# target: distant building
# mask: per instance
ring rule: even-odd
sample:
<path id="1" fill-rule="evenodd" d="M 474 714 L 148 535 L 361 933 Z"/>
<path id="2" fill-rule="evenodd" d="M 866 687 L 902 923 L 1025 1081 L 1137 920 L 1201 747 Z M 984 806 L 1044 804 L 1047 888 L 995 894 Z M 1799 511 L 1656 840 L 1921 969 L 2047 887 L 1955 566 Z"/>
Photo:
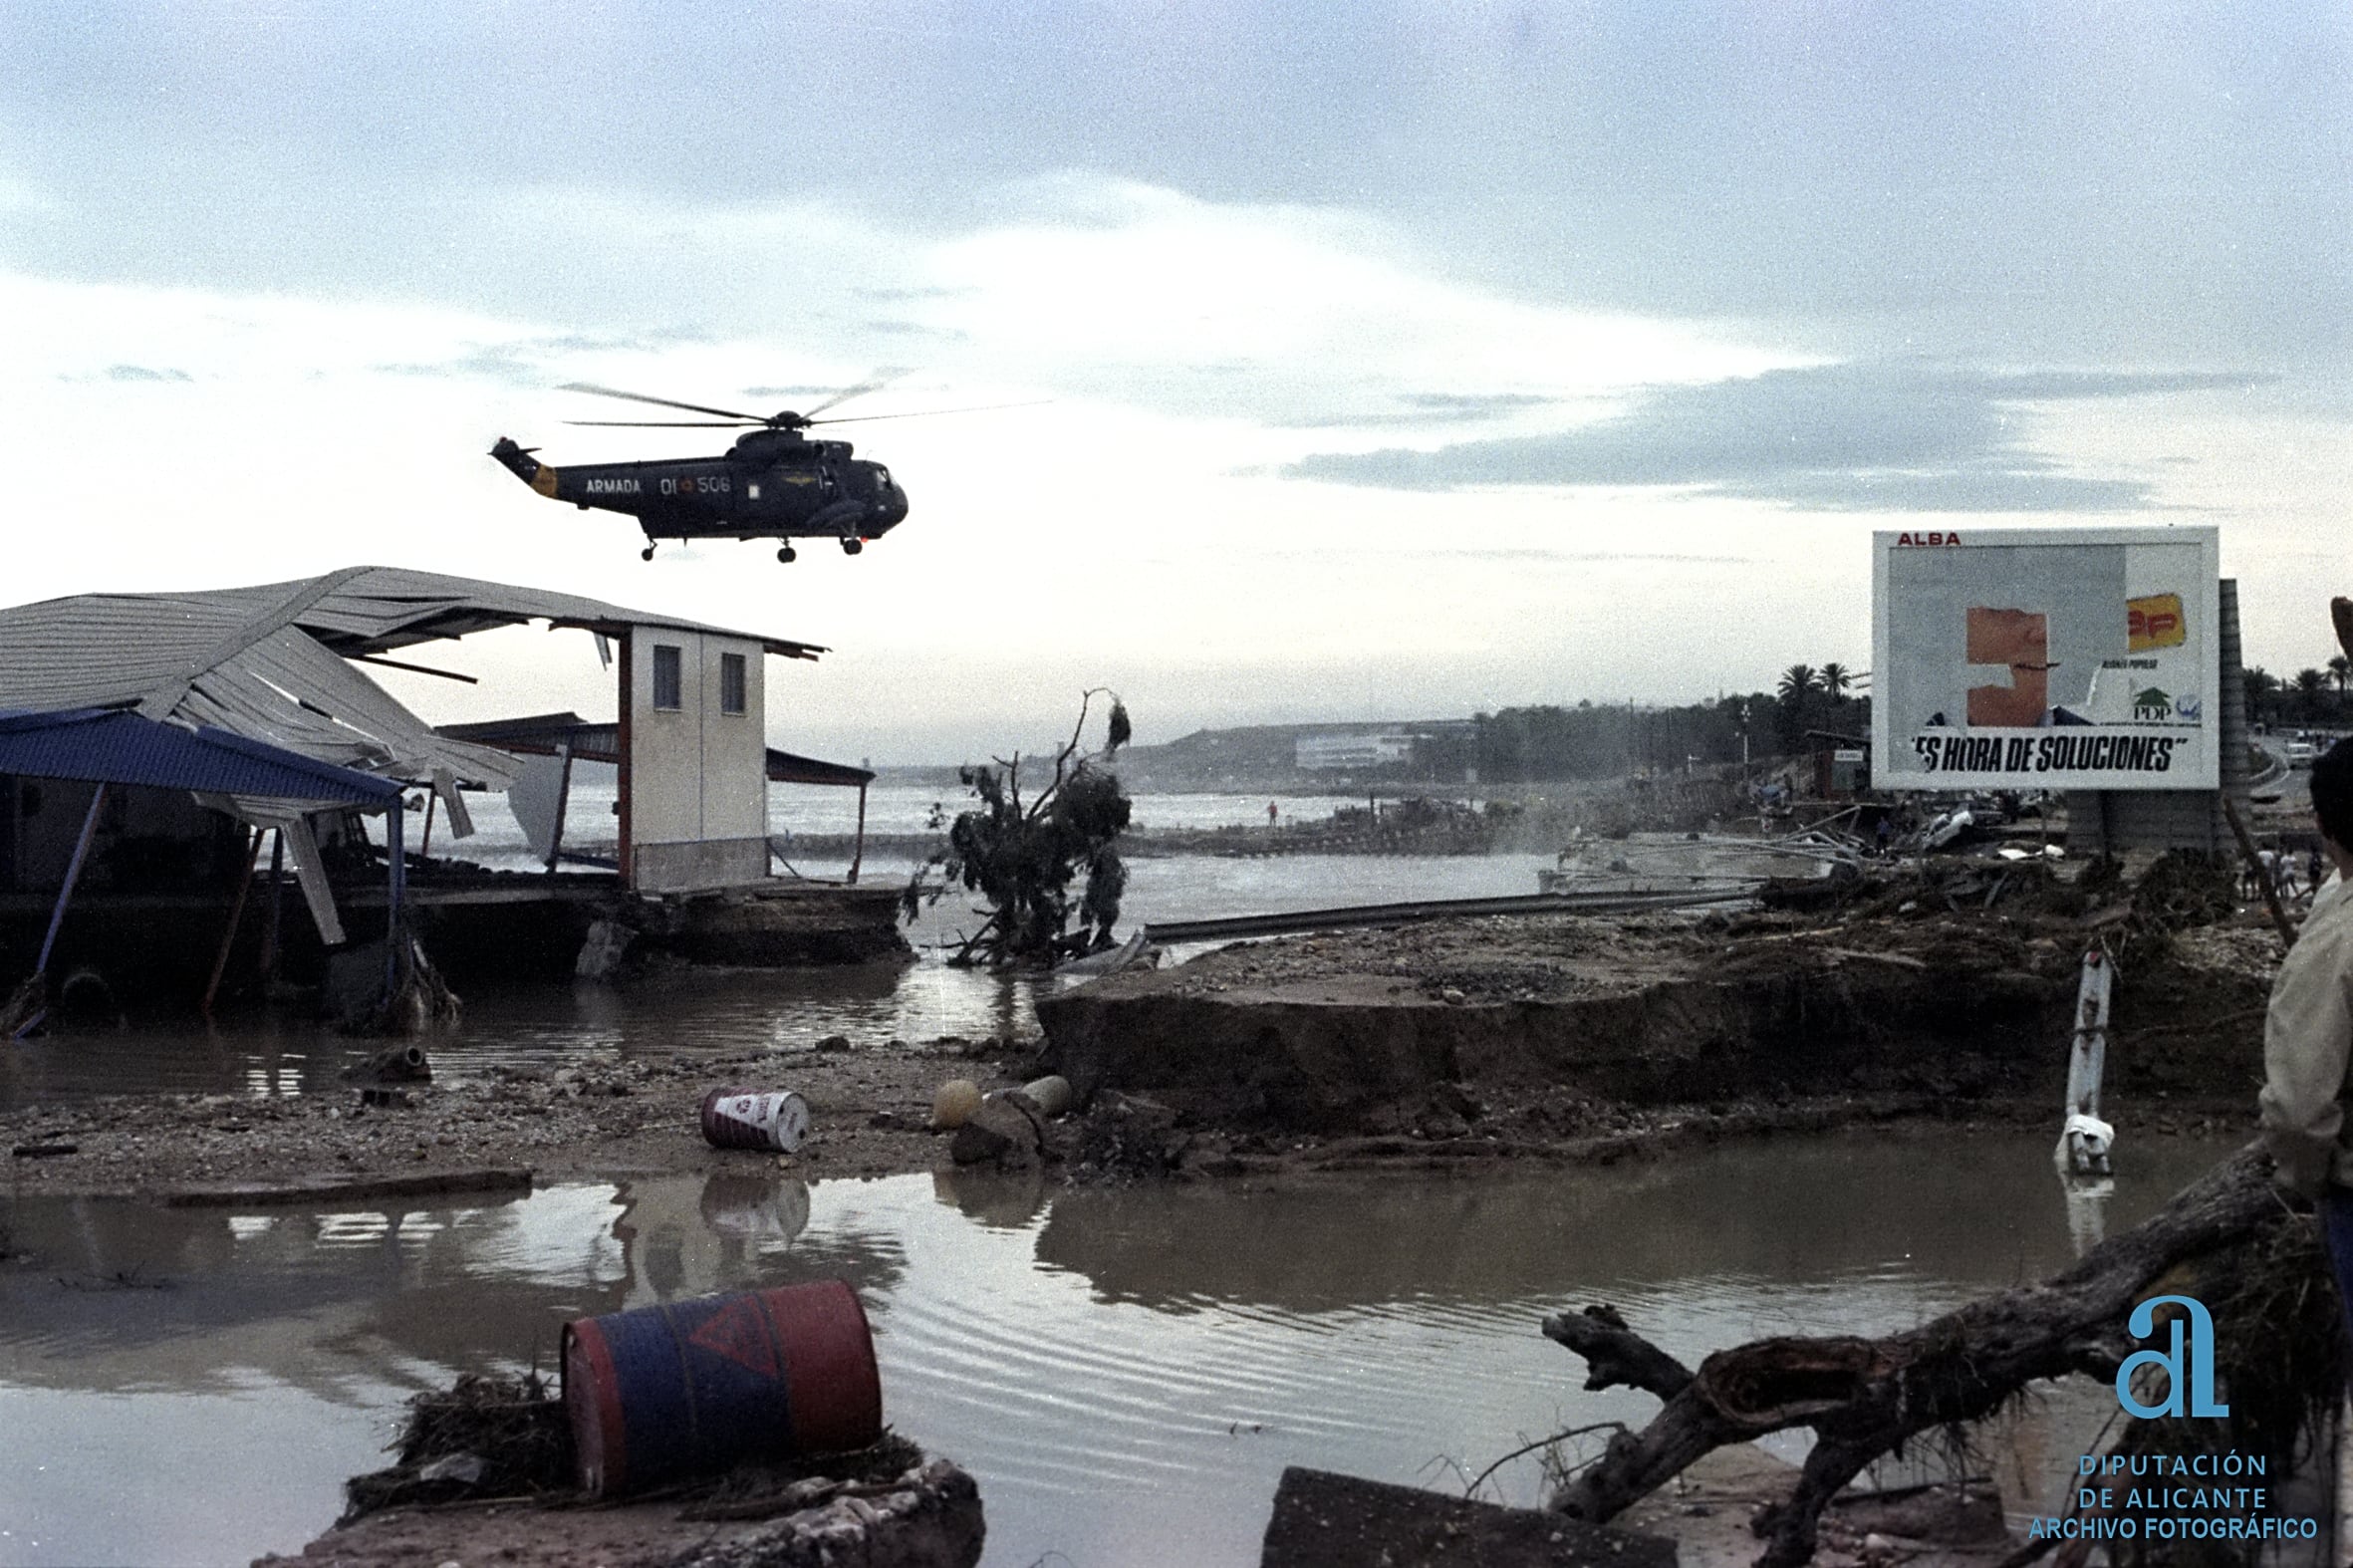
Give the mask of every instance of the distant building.
<path id="1" fill-rule="evenodd" d="M 1417 738 L 1409 733 L 1383 732 L 1379 733 L 1327 733 L 1299 735 L 1294 742 L 1294 764 L 1300 771 L 1358 771 L 1401 765 L 1412 760 Z"/>

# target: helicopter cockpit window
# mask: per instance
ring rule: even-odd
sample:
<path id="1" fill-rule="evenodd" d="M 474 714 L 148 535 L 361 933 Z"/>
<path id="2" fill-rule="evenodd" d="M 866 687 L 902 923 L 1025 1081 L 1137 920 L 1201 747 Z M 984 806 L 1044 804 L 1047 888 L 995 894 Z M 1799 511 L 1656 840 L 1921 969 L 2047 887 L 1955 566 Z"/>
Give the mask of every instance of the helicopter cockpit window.
<path id="1" fill-rule="evenodd" d="M 878 464 L 875 469 L 875 473 L 878 489 L 888 489 L 892 483 L 890 474 L 887 467 Z"/>

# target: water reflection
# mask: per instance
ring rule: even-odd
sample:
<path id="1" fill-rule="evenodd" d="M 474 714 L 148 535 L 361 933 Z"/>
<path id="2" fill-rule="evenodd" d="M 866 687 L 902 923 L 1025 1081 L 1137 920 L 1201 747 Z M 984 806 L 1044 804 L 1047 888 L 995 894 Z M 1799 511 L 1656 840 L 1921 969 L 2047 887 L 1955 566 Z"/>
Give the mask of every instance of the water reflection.
<path id="1" fill-rule="evenodd" d="M 1032 1227 L 1046 1207 L 1046 1181 L 1041 1170 L 998 1172 L 968 1169 L 935 1172 L 930 1178 L 935 1199 L 979 1223 L 997 1229 L 1020 1230 Z"/>
<path id="2" fill-rule="evenodd" d="M 868 1301 L 884 1371 L 887 1420 L 974 1469 L 988 1503 L 991 1564 L 1024 1565 L 1053 1550 L 1085 1563 L 1250 1563 L 1282 1465 L 1308 1462 L 1403 1481 L 1430 1480 L 1441 1455 L 1479 1465 L 1527 1437 L 1586 1421 L 1647 1419 L 1646 1396 L 1581 1391 L 1581 1369 L 1535 1331 L 1545 1311 L 1611 1299 L 1670 1350 L 1690 1357 L 1763 1332 L 1885 1332 L 2071 1261 L 2068 1216 L 2041 1138 L 1857 1137 L 1734 1147 L 1628 1170 L 1548 1172 L 1474 1181 L 1396 1176 L 1257 1190 L 1235 1184 L 1054 1193 L 1031 1178 L 950 1175 L 808 1184 L 753 1159 L 724 1174 L 566 1185 L 505 1203 L 233 1212 L 157 1209 L 120 1200 L 14 1199 L 0 1220 L 34 1262 L 0 1265 L 0 1411 L 13 1452 L 84 1456 L 76 1463 L 0 1466 L 0 1562 L 236 1560 L 297 1545 L 336 1513 L 342 1476 L 371 1464 L 404 1394 L 460 1372 L 549 1365 L 562 1320 L 709 1292 L 843 1276 Z M 2221 1150 L 2144 1139 L 2128 1145 L 2107 1220 L 2133 1224 Z M 2077 1442 L 2063 1399 L 2012 1459 L 2038 1476 Z M 111 1506 L 123 1474 L 145 1476 L 138 1509 Z M 1532 1501 L 1533 1469 L 1504 1484 Z"/>

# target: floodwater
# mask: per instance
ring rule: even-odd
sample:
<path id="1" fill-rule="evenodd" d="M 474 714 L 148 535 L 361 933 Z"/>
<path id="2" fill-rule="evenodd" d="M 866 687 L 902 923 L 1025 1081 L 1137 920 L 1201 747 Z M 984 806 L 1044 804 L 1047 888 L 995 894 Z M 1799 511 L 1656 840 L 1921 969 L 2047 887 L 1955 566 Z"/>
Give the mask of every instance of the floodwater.
<path id="1" fill-rule="evenodd" d="M 950 896 L 925 913 L 909 934 L 923 954 L 917 961 L 799 971 L 696 970 L 622 987 L 550 983 L 465 987 L 462 1026 L 431 1045 L 437 1074 L 462 1079 L 500 1063 L 550 1068 L 596 1056 L 794 1049 L 838 1032 L 862 1043 L 1036 1034 L 1029 980 L 948 968 L 938 945 L 979 922 L 962 897 Z M 0 1106 L 129 1091 L 281 1095 L 349 1088 L 342 1074 L 369 1048 L 300 1018 L 253 1012 L 223 1016 L 212 1029 L 191 1018 L 126 1029 L 64 1021 L 42 1038 L 0 1050 Z M 1177 857 L 1135 861 L 1121 924 L 1413 899 L 1533 893 L 1545 855 L 1481 857 L 1295 857 L 1276 859 Z M 878 886 L 902 886 L 913 867 L 870 863 L 866 880 Z"/>
<path id="2" fill-rule="evenodd" d="M 500 1205 L 219 1212 L 52 1198 L 0 1201 L 0 1222 L 30 1259 L 0 1266 L 0 1563 L 229 1563 L 298 1546 L 336 1515 L 344 1476 L 379 1464 L 404 1396 L 467 1371 L 547 1366 L 562 1320 L 712 1291 L 842 1276 L 862 1291 L 877 1330 L 888 1421 L 979 1478 L 992 1565 L 1250 1565 L 1282 1466 L 1298 1462 L 1444 1488 L 1534 1437 L 1595 1421 L 1647 1419 L 1646 1395 L 1582 1392 L 1582 1364 L 1538 1335 L 1544 1313 L 1605 1300 L 1686 1360 L 1762 1333 L 1887 1332 L 2068 1264 L 2076 1243 L 2042 1136 L 1861 1135 L 1728 1147 L 1631 1167 L 1470 1180 L 1395 1175 L 1257 1190 L 1225 1185 L 1050 1193 L 1032 1182 L 945 1176 L 805 1184 L 747 1161 L 747 1174 L 561 1186 Z M 2050 1401 L 1997 1467 L 2014 1513 L 2063 1495 L 2070 1459 L 2114 1408 L 2088 1388 Z M 2130 1137 L 2104 1223 L 2135 1223 L 2224 1149 Z M 1533 1502 L 1541 1485 L 1532 1459 L 1503 1469 L 1489 1494 Z"/>
<path id="3" fill-rule="evenodd" d="M 1132 797 L 1132 827 L 1139 832 L 1267 827 L 1266 807 L 1275 805 L 1281 825 L 1324 820 L 1341 808 L 1364 806 L 1366 796 L 1273 796 L 1209 793 L 1146 793 Z M 850 789 L 775 785 L 768 792 L 769 833 L 787 844 L 795 835 L 848 839 L 860 823 L 858 793 Z M 438 852 L 495 868 L 523 870 L 537 865 L 503 794 L 485 793 L 466 797 L 476 833 L 463 841 L 449 841 L 445 822 L 435 827 Z M 864 826 L 870 835 L 906 836 L 925 834 L 935 807 L 951 817 L 974 802 L 956 786 L 933 787 L 882 782 L 868 789 Z M 607 769 L 604 777 L 575 777 L 565 814 L 567 843 L 612 849 L 618 788 Z M 839 877 L 845 866 L 814 857 L 799 870 L 810 877 Z M 1398 790 L 1385 791 L 1394 802 Z"/>

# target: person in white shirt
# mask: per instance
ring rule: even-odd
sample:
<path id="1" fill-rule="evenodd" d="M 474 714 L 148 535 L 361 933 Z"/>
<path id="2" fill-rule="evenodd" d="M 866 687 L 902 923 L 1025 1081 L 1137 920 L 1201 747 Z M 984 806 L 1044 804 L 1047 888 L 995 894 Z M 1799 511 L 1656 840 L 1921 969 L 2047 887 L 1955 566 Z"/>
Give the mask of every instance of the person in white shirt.
<path id="1" fill-rule="evenodd" d="M 2353 1145 L 2349 1145 L 2345 1103 L 2348 1065 L 2353 1054 L 2353 740 L 2344 740 L 2314 761 L 2309 778 L 2316 827 L 2335 874 L 2316 894 L 2272 986 L 2265 1022 L 2264 1085 L 2258 1098 L 2263 1141 L 2273 1158 L 2281 1181 L 2317 1201 L 2329 1253 L 2353 1331 Z"/>

